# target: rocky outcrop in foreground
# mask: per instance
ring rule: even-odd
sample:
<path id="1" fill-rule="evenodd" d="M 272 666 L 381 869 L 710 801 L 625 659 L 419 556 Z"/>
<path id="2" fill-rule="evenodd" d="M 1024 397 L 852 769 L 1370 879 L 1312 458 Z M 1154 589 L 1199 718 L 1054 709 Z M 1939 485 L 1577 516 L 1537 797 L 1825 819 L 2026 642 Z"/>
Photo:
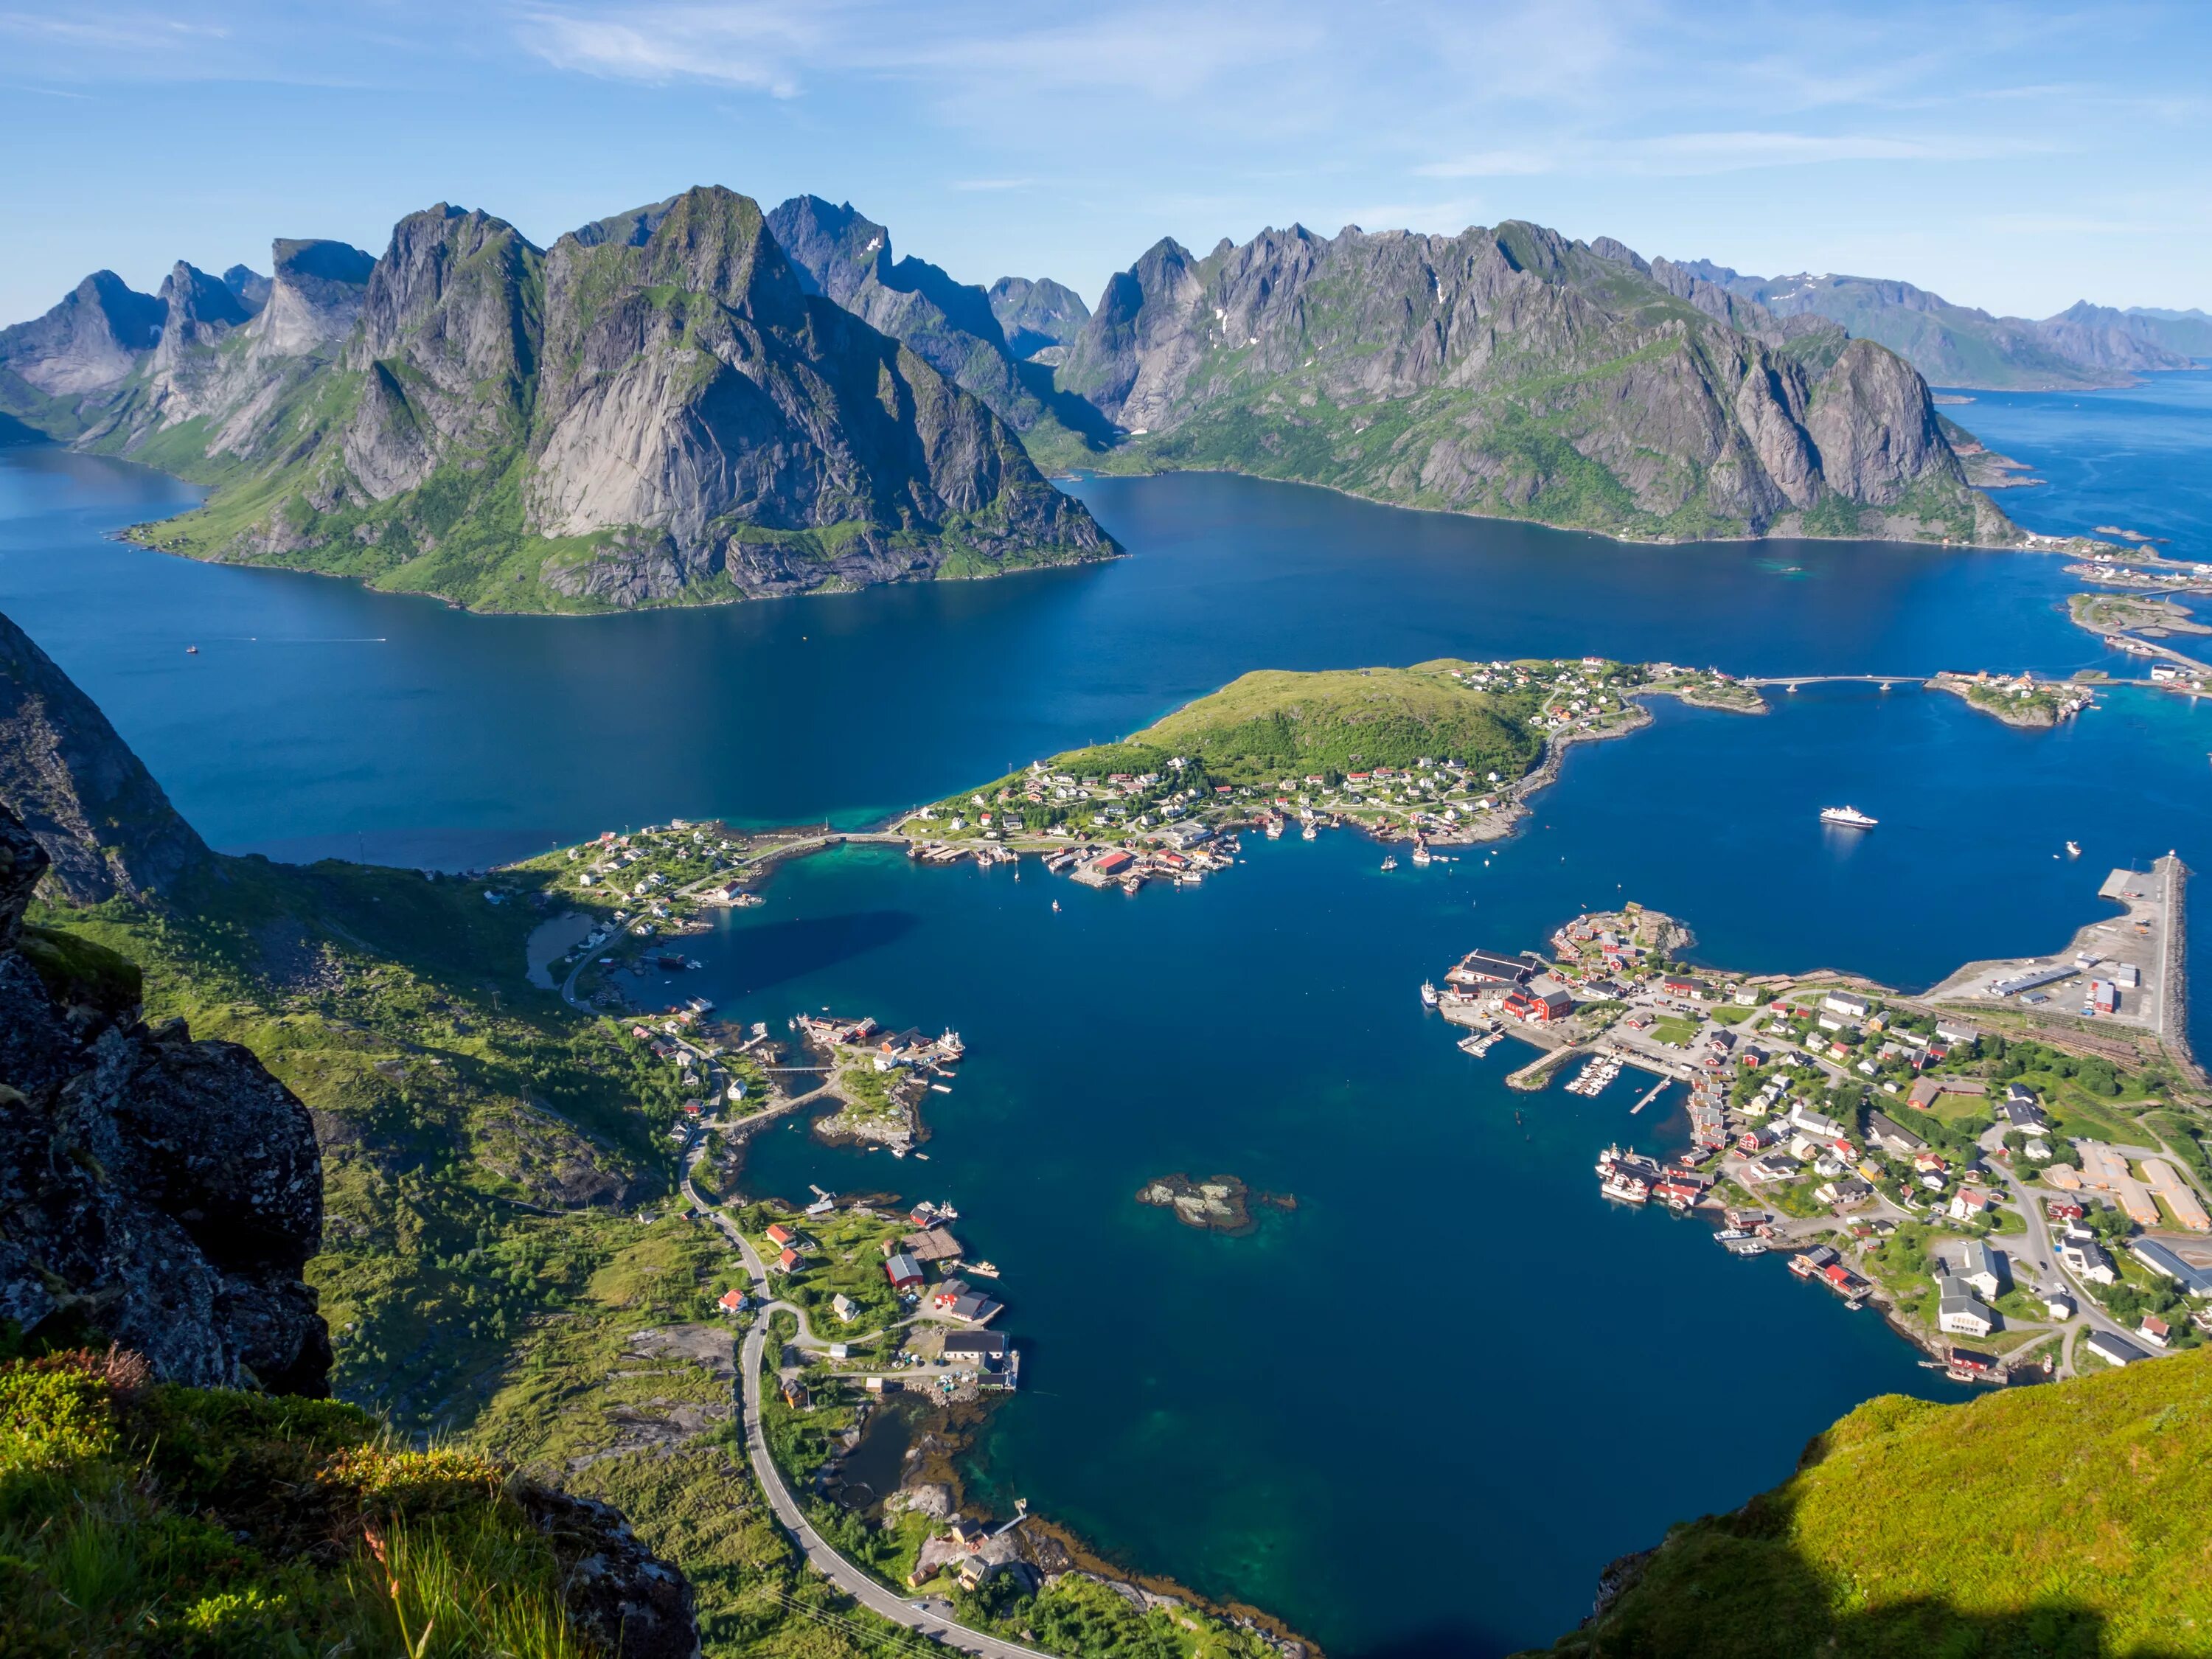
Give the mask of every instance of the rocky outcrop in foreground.
<path id="1" fill-rule="evenodd" d="M 121 959 L 75 939 L 23 929 L 23 910 L 49 866 L 46 851 L 14 814 L 0 805 L 0 1316 L 34 1342 L 103 1338 L 143 1354 L 158 1378 L 202 1386 L 258 1385 L 274 1392 L 324 1395 L 332 1355 L 326 1328 L 301 1272 L 320 1244 L 323 1210 L 319 1156 L 307 1109 L 246 1050 L 230 1042 L 194 1042 L 180 1020 L 150 1029 L 140 1022 L 137 971 Z"/>

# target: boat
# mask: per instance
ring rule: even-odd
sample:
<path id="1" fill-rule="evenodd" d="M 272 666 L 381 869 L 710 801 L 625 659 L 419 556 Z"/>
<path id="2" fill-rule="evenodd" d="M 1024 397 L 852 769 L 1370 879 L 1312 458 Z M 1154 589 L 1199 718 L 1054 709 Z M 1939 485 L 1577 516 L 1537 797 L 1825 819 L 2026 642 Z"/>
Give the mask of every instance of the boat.
<path id="1" fill-rule="evenodd" d="M 1439 1000 L 1439 993 L 1431 981 L 1424 981 L 1420 988 L 1420 994 L 1422 1002 L 1425 1006 L 1433 1007 L 1437 1006 Z"/>
<path id="2" fill-rule="evenodd" d="M 1395 871 L 1398 866 L 1398 862 L 1395 855 L 1386 855 L 1380 864 L 1380 869 L 1384 872 Z"/>
<path id="3" fill-rule="evenodd" d="M 1859 811 L 1855 807 L 1848 805 L 1839 807 L 1833 806 L 1822 809 L 1819 817 L 1823 823 L 1856 829 L 1869 829 L 1876 825 L 1879 820 Z"/>
<path id="4" fill-rule="evenodd" d="M 1141 884 L 1137 878 L 1132 877 L 1121 882 L 1121 887 L 1125 896 L 1134 896 L 1139 890 Z"/>
<path id="5" fill-rule="evenodd" d="M 1639 1177 L 1618 1170 L 1608 1171 L 1601 1180 L 1601 1194 L 1605 1197 L 1620 1201 L 1640 1205 L 1647 1202 L 1650 1195 L 1650 1186 Z"/>
<path id="6" fill-rule="evenodd" d="M 1309 820 L 1302 828 L 1302 839 L 1310 842 L 1317 839 L 1317 831 L 1314 823 Z"/>
<path id="7" fill-rule="evenodd" d="M 1279 817 L 1271 817 L 1265 821 L 1265 835 L 1270 840 L 1279 838 L 1283 830 L 1283 820 Z"/>
<path id="8" fill-rule="evenodd" d="M 2081 848 L 2077 842 L 2069 840 L 2065 842 L 2065 849 L 2067 855 L 2070 858 L 2078 858 L 2081 854 Z"/>
<path id="9" fill-rule="evenodd" d="M 186 654 L 198 654 L 200 649 L 195 645 L 186 647 Z"/>
<path id="10" fill-rule="evenodd" d="M 1051 908 L 1052 911 L 1056 913 L 1060 911 L 1061 908 L 1060 902 L 1056 899 L 1052 902 Z"/>

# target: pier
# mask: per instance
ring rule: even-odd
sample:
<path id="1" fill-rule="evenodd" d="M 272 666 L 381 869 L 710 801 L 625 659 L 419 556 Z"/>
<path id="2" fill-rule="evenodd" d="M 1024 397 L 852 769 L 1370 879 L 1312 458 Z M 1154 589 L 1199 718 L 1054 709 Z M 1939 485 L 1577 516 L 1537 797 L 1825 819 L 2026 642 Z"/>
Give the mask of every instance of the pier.
<path id="1" fill-rule="evenodd" d="M 1631 1109 L 1631 1115 L 1638 1115 L 1662 1092 L 1673 1079 L 1663 1074 Z"/>

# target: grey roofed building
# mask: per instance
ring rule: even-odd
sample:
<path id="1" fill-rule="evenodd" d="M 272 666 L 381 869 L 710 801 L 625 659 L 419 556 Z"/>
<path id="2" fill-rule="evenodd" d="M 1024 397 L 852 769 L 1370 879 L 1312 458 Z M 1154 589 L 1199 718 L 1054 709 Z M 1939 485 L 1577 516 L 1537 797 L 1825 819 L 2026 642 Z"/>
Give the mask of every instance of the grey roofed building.
<path id="1" fill-rule="evenodd" d="M 2086 1340 L 2086 1345 L 2091 1351 L 2114 1365 L 2122 1366 L 2147 1359 L 2150 1357 L 2144 1351 L 2125 1339 L 2112 1333 L 2099 1330 L 2092 1332 Z"/>
<path id="2" fill-rule="evenodd" d="M 2185 1294 L 2199 1297 L 2212 1297 L 2212 1270 L 2198 1267 L 2184 1260 L 2168 1246 L 2154 1239 L 2139 1238 L 2130 1241 L 2126 1248 L 2142 1265 L 2179 1283 Z"/>
<path id="3" fill-rule="evenodd" d="M 1869 1116 L 1869 1138 L 1885 1150 L 1905 1155 L 1925 1150 L 1929 1143 L 1882 1113 L 1872 1112 Z"/>
<path id="4" fill-rule="evenodd" d="M 1972 1285 L 1984 1295 L 1993 1297 L 1998 1294 L 2002 1282 L 2002 1261 L 1997 1253 L 1982 1240 L 1970 1240 L 1963 1246 L 1958 1278 L 1965 1283 Z"/>
<path id="5" fill-rule="evenodd" d="M 945 1358 L 1003 1358 L 1008 1351 L 1009 1340 L 1003 1333 L 980 1330 L 950 1333 L 945 1336 L 940 1352 Z"/>
<path id="6" fill-rule="evenodd" d="M 1970 1291 L 1951 1287 L 1951 1281 L 1939 1281 L 1946 1285 L 1939 1303 L 1939 1328 L 1945 1332 L 1986 1335 L 1996 1328 L 1995 1315 Z"/>

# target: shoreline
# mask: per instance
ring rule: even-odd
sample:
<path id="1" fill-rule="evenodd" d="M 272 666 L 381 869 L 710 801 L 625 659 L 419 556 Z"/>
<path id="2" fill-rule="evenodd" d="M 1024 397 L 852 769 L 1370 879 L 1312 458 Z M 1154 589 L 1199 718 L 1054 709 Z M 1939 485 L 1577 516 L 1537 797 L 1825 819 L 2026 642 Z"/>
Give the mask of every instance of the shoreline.
<path id="1" fill-rule="evenodd" d="M 2046 553 L 2082 550 L 2110 545 L 2088 537 L 2051 538 L 2017 526 L 2023 540 L 2009 544 L 1875 535 L 1826 536 L 1802 532 L 1784 536 L 1770 532 L 1729 537 L 1644 537 L 1498 513 L 1407 503 L 1312 480 L 1276 477 L 1231 466 L 1148 466 L 1121 471 L 1092 467 L 1060 475 L 1076 482 L 1194 474 L 1240 477 L 1261 483 L 1310 488 L 1369 505 L 1449 518 L 1517 525 L 1607 540 L 1624 546 L 1746 545 L 1766 542 L 1867 542 L 1928 548 L 1938 550 Z M 1988 504 L 2009 523 L 2014 522 L 1993 500 Z M 1987 486 L 1969 482 L 1966 486 L 1987 495 Z"/>

